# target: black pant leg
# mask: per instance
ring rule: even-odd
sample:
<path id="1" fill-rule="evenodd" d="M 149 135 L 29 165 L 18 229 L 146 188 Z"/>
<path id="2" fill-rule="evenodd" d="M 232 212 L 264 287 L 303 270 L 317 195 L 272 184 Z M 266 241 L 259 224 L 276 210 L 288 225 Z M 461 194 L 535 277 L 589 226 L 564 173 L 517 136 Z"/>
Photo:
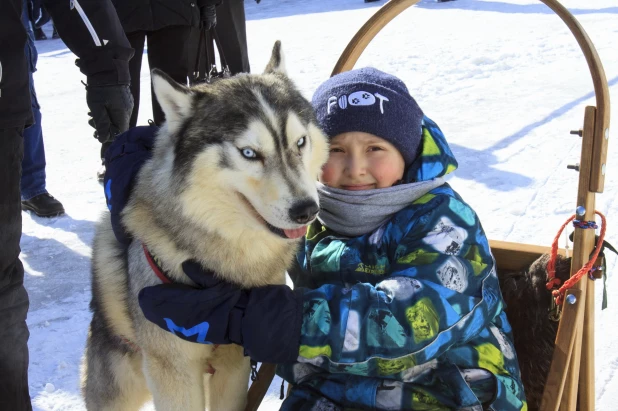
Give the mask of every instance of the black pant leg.
<path id="1" fill-rule="evenodd" d="M 202 31 L 198 28 L 194 28 L 191 32 L 188 41 L 188 59 L 189 77 L 193 79 L 194 72 L 199 71 L 203 72 L 205 69 L 205 54 L 200 52 L 198 49 L 199 41 Z M 197 58 L 199 57 L 201 59 L 200 63 L 200 67 L 196 71 Z"/>
<path id="2" fill-rule="evenodd" d="M 246 20 L 244 4 L 244 0 L 227 0 L 217 7 L 217 23 L 216 30 L 221 42 L 221 46 L 229 67 L 232 74 L 236 74 L 242 72 L 249 73 L 250 69 L 247 44 L 246 31 Z"/>
<path id="3" fill-rule="evenodd" d="M 189 26 L 174 26 L 147 33 L 148 49 L 148 57 L 150 69 L 158 68 L 166 73 L 177 82 L 186 85 L 188 76 L 190 71 L 189 66 L 190 37 L 195 29 Z M 155 96 L 154 90 L 151 90 L 154 121 L 159 127 L 165 119 L 164 114 Z"/>
<path id="4" fill-rule="evenodd" d="M 129 62 L 129 68 L 131 79 L 131 84 L 130 89 L 134 100 L 134 104 L 129 126 L 131 128 L 136 126 L 137 124 L 140 100 L 140 78 L 143 52 L 146 35 L 146 32 L 140 31 L 140 32 L 127 33 L 127 38 L 131 46 L 136 52 Z"/>
<path id="5" fill-rule="evenodd" d="M 22 264 L 19 259 L 21 230 L 22 230 L 20 189 L 21 165 L 23 154 L 23 128 L 18 128 L 0 129 L 0 410 L 28 411 L 32 409 L 30 400 L 28 382 L 28 349 L 27 344 L 29 333 L 26 323 L 26 318 L 29 304 L 28 296 L 23 284 L 24 272 Z"/>

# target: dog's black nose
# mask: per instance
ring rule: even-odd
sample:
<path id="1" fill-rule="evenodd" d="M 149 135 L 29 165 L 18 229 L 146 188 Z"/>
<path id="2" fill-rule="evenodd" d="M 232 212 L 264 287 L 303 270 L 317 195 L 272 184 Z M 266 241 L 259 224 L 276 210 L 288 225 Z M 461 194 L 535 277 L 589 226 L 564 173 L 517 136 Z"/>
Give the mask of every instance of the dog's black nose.
<path id="1" fill-rule="evenodd" d="M 304 224 L 309 222 L 313 220 L 318 213 L 319 209 L 318 205 L 313 199 L 307 199 L 299 202 L 293 205 L 289 210 L 289 215 L 292 220 L 300 224 Z"/>

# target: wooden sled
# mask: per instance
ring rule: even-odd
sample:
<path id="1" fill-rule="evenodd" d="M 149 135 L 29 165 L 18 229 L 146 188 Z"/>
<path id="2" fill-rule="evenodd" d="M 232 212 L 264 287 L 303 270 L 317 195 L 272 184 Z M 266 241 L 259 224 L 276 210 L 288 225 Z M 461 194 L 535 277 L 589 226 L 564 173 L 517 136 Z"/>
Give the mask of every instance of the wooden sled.
<path id="1" fill-rule="evenodd" d="M 564 304 L 555 344 L 551 367 L 544 388 L 540 411 L 573 411 L 595 411 L 594 354 L 594 282 L 582 280 L 566 292 L 576 297 L 575 304 Z M 597 52 L 589 37 L 574 16 L 556 0 L 540 0 L 560 17 L 575 37 L 586 59 L 592 78 L 596 99 L 596 106 L 587 106 L 584 111 L 583 128 L 574 133 L 582 136 L 582 147 L 579 168 L 578 194 L 573 209 L 579 211 L 577 218 L 584 221 L 595 221 L 595 193 L 603 193 L 609 135 L 610 110 L 609 91 L 605 74 Z M 351 70 L 369 43 L 394 17 L 421 0 L 390 0 L 373 15 L 361 28 L 346 47 L 334 68 L 332 75 Z M 550 247 L 500 241 L 489 241 L 499 270 L 523 270 L 544 253 L 550 253 Z M 575 227 L 571 268 L 571 275 L 575 274 L 588 261 L 595 244 L 595 231 Z M 275 374 L 275 365 L 263 363 L 258 372 L 258 378 L 249 389 L 246 411 L 256 411 L 267 391 Z"/>

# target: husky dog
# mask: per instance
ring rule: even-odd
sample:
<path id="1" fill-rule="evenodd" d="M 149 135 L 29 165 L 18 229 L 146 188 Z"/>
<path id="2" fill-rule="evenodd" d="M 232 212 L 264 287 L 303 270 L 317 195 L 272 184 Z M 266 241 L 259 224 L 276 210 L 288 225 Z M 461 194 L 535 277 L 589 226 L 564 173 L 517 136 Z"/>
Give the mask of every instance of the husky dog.
<path id="1" fill-rule="evenodd" d="M 241 410 L 245 407 L 250 365 L 241 347 L 234 345 L 211 346 L 187 342 L 145 320 L 136 298 L 141 288 L 162 283 L 149 264 L 145 249 L 155 256 L 161 268 L 173 282 L 192 284 L 180 265 L 191 258 L 224 279 L 245 288 L 284 283 L 286 270 L 291 263 L 300 238 L 318 212 L 318 197 L 315 182 L 328 155 L 326 138 L 316 125 L 312 108 L 285 74 L 279 42 L 276 42 L 265 72 L 260 75 L 242 75 L 190 88 L 177 84 L 162 72 L 154 70 L 152 76 L 154 91 L 167 119 L 157 136 L 152 158 L 145 163 L 137 176 L 135 186 L 122 216 L 122 223 L 134 239 L 127 248 L 116 241 L 107 214 L 98 226 L 93 246 L 91 321 L 83 364 L 82 389 L 88 410 L 136 410 L 152 396 L 157 410 Z"/>

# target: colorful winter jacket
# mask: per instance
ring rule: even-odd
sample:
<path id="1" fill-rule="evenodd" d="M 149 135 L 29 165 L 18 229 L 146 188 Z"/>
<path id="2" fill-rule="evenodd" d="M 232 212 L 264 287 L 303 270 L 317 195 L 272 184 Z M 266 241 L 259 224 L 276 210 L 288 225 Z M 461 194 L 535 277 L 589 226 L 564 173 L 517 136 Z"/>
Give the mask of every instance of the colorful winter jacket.
<path id="1" fill-rule="evenodd" d="M 303 248 L 298 255 L 298 266 L 289 271 L 296 288 L 306 286 L 299 358 L 296 364 L 279 366 L 278 373 L 295 387 L 282 409 L 295 409 L 285 405 L 296 398 L 305 403 L 312 398 L 322 398 L 345 409 L 431 410 L 442 409 L 492 409 L 498 411 L 523 410 L 527 408 L 517 360 L 489 244 L 477 215 L 447 183 L 424 195 L 373 232 L 354 238 L 341 236 L 316 221 L 309 228 Z M 457 164 L 438 126 L 426 117 L 423 128 L 422 153 L 406 172 L 405 181 L 424 181 L 448 174 L 457 168 Z"/>

